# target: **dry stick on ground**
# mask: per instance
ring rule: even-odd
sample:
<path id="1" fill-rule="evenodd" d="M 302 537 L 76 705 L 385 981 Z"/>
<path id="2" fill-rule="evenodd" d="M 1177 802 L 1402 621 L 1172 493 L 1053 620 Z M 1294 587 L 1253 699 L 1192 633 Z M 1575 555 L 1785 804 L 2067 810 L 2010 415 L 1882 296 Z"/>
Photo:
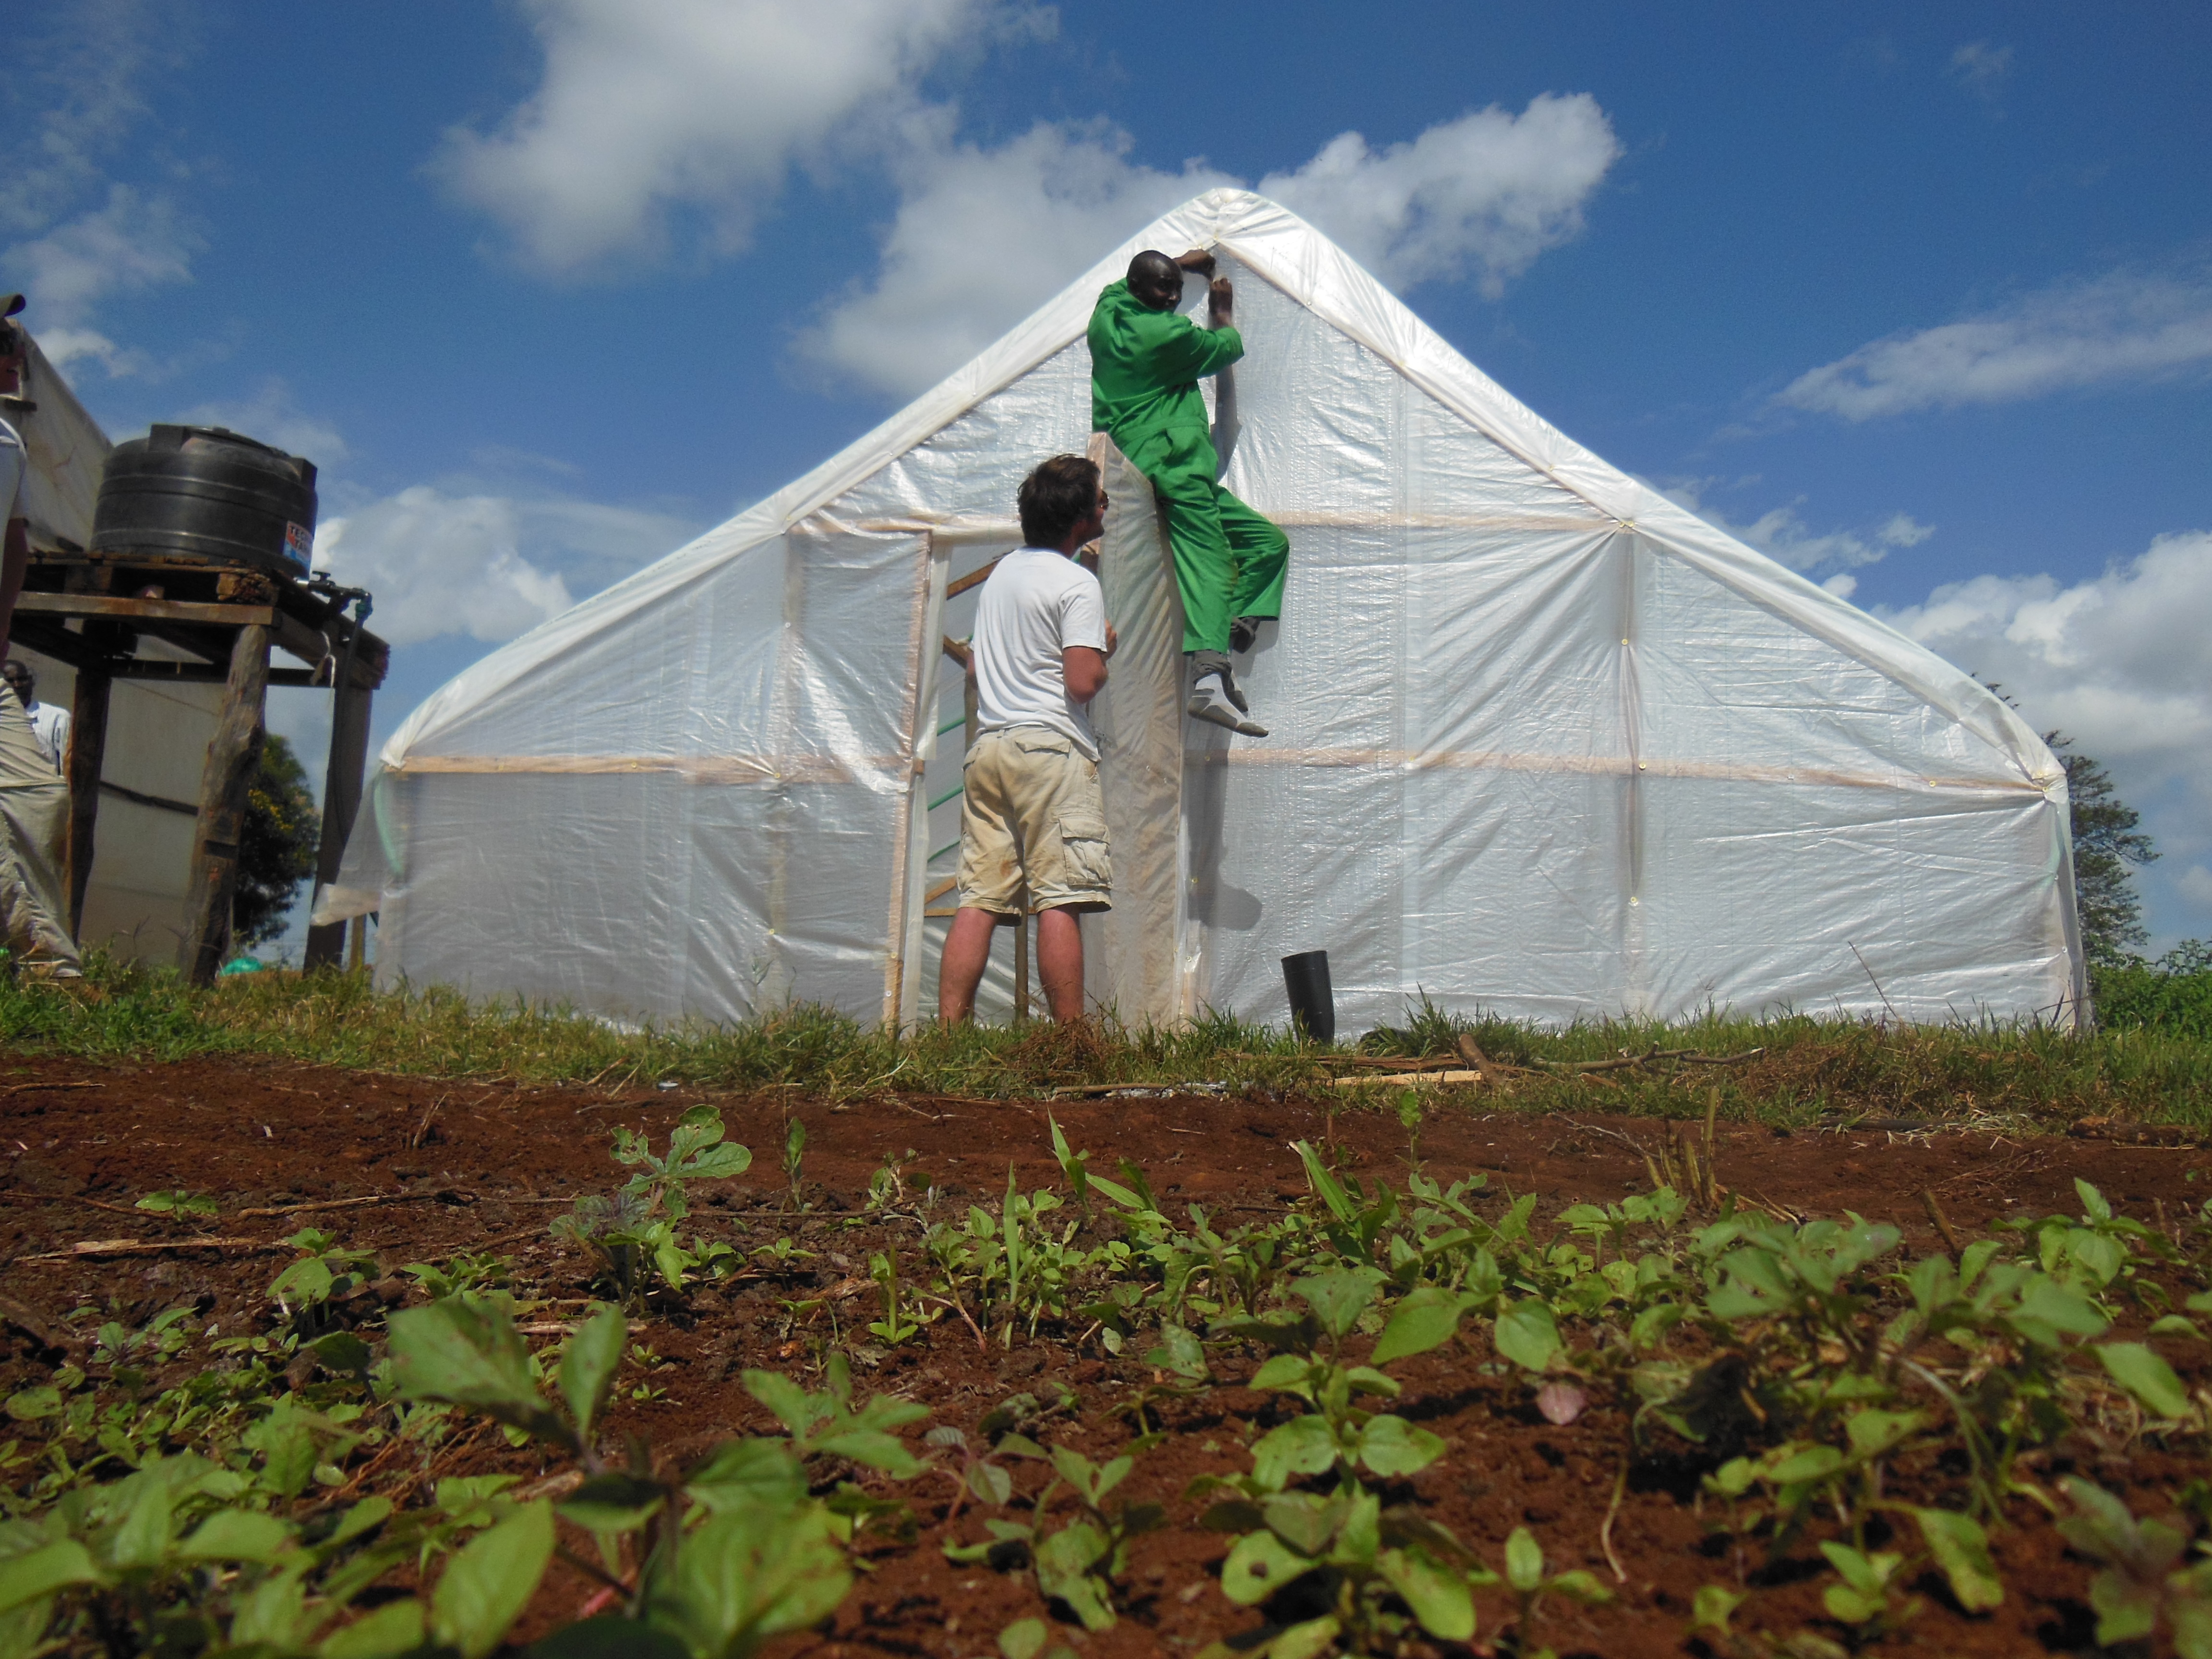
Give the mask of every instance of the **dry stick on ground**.
<path id="1" fill-rule="evenodd" d="M 1692 1049 L 1662 1050 L 1656 1044 L 1641 1055 L 1624 1055 L 1606 1060 L 1579 1062 L 1559 1062 L 1537 1059 L 1534 1065 L 1554 1073 L 1583 1075 L 1620 1070 L 1647 1067 L 1652 1060 L 1671 1060 L 1685 1064 L 1735 1066 L 1748 1060 L 1765 1052 L 1763 1048 L 1755 1048 L 1734 1055 L 1710 1056 Z"/>
<path id="2" fill-rule="evenodd" d="M 1932 1188 L 1923 1188 L 1920 1194 L 1923 1207 L 1954 1261 L 1960 1257 L 1963 1248 L 1961 1243 L 1942 1208 Z"/>
<path id="3" fill-rule="evenodd" d="M 237 1218 L 281 1217 L 305 1212 L 358 1207 L 441 1199 L 459 1193 L 459 1188 L 447 1188 L 417 1193 L 378 1194 L 363 1197 L 302 1201 L 283 1206 L 251 1207 L 234 1212 Z"/>
<path id="4" fill-rule="evenodd" d="M 1482 1071 L 1473 1069 L 1452 1069 L 1437 1071 L 1407 1071 L 1336 1078 L 1334 1086 L 1339 1091 L 1400 1085 L 1407 1086 L 1434 1086 L 1489 1082 L 1488 1079 Z"/>
<path id="5" fill-rule="evenodd" d="M 10 1094 L 32 1091 L 94 1089 L 106 1087 L 101 1082 L 71 1082 L 68 1083 L 27 1083 L 11 1085 L 0 1091 Z"/>
<path id="6" fill-rule="evenodd" d="M 43 1261 L 161 1253 L 199 1249 L 259 1253 L 292 1249 L 287 1241 L 210 1237 L 162 1241 L 119 1240 L 85 1240 L 62 1249 L 17 1256 L 17 1262 Z"/>
<path id="7" fill-rule="evenodd" d="M 0 1316 L 29 1334 L 47 1348 L 67 1352 L 80 1352 L 86 1345 L 83 1339 L 53 1327 L 34 1310 L 14 1297 L 0 1295 Z"/>
<path id="8" fill-rule="evenodd" d="M 77 1196 L 39 1194 L 10 1190 L 0 1190 L 0 1199 L 25 1202 L 89 1207 L 110 1212 L 131 1216 L 142 1219 L 151 1219 L 156 1212 L 142 1210 L 132 1206 L 118 1206 Z"/>
<path id="9" fill-rule="evenodd" d="M 420 1121 L 405 1143 L 410 1151 L 419 1150 L 424 1143 L 434 1117 L 449 1098 L 448 1095 L 441 1094 L 426 1109 Z"/>

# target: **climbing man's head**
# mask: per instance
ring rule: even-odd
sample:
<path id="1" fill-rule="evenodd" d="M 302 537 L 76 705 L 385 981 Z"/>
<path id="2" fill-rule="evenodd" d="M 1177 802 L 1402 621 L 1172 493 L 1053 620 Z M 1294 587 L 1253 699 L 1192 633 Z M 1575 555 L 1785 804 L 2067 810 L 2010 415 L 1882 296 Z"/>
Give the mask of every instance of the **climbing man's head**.
<path id="1" fill-rule="evenodd" d="M 1132 295 L 1148 308 L 1164 311 L 1179 305 L 1182 295 L 1184 272 L 1174 259 L 1158 251 L 1147 250 L 1134 256 L 1128 268 L 1126 279 Z"/>
<path id="2" fill-rule="evenodd" d="M 1097 520 L 1103 518 L 1105 503 L 1101 489 L 1098 466 L 1082 456 L 1063 453 L 1041 463 L 1024 481 L 1018 495 L 1018 510 L 1024 539 L 1029 547 L 1058 549 L 1077 528 L 1088 526 L 1091 535 L 1097 535 Z"/>

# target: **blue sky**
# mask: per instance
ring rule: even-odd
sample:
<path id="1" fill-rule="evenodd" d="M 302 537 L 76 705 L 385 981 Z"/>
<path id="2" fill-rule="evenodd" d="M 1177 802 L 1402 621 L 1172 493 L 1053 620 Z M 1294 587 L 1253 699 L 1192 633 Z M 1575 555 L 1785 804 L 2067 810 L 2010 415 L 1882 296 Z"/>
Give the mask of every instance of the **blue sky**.
<path id="1" fill-rule="evenodd" d="M 2212 15 L 2201 5 L 1211 6 L 1190 12 L 996 0 L 585 0 L 270 8 L 209 0 L 57 0 L 15 20 L 0 184 L 0 284 L 32 294 L 28 322 L 115 437 L 175 417 L 216 419 L 306 453 L 323 468 L 323 556 L 370 587 L 396 652 L 379 735 L 460 665 L 811 467 L 1015 321 L 1157 212 L 1220 181 L 1263 187 L 1334 235 L 1505 387 L 1579 441 L 2016 693 L 2027 714 L 2105 760 L 2166 854 L 2142 878 L 2155 939 L 2212 935 Z M 271 718 L 319 752 L 324 722 L 313 698 L 279 693 Z"/>

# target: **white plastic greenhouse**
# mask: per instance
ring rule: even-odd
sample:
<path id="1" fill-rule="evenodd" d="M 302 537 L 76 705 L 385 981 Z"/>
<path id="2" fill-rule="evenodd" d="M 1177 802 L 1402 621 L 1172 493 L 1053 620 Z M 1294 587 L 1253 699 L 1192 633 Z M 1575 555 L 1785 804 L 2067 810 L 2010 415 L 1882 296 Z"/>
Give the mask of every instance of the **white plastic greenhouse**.
<path id="1" fill-rule="evenodd" d="M 1279 957 L 1328 949 L 1342 1030 L 1399 1018 L 1411 999 L 1538 1020 L 1796 1010 L 1911 1018 L 2079 1017 L 2083 994 L 2063 769 L 2030 727 L 1969 675 L 1611 468 L 1509 397 L 1310 226 L 1256 195 L 1217 190 L 1149 225 L 989 350 L 833 459 L 690 545 L 484 659 L 429 697 L 386 747 L 337 884 L 319 896 L 318 920 L 379 910 L 378 977 L 557 1001 L 621 1019 L 735 1018 L 795 999 L 905 1022 L 929 1011 L 957 844 L 962 676 L 942 647 L 967 633 L 975 592 L 947 591 L 1016 543 L 1014 490 L 1038 459 L 1091 445 L 1085 325 L 1097 294 L 1139 248 L 1212 247 L 1237 289 L 1248 356 L 1211 391 L 1227 484 L 1285 528 L 1293 550 L 1282 623 L 1264 629 L 1243 679 L 1273 735 L 1242 738 L 1180 714 L 1178 608 L 1148 491 L 1101 442 L 1113 502 L 1101 576 L 1124 642 L 1098 708 L 1117 908 L 1085 923 L 1089 991 L 1126 1020 L 1176 1021 L 1207 1006 L 1279 1023 L 1287 1016 Z M 1006 929 L 984 1006 L 1007 1006 Z"/>

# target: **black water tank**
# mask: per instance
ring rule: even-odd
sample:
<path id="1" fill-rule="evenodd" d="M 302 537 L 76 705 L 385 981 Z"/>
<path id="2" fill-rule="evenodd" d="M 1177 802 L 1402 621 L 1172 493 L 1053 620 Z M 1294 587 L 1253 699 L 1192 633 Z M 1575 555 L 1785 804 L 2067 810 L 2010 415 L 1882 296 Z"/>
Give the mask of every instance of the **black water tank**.
<path id="1" fill-rule="evenodd" d="M 185 555 L 217 562 L 258 566 L 296 577 L 308 574 L 317 507 L 313 464 L 222 428 L 155 424 L 147 437 L 118 444 L 107 457 L 97 502 L 90 551 L 97 555 Z"/>

